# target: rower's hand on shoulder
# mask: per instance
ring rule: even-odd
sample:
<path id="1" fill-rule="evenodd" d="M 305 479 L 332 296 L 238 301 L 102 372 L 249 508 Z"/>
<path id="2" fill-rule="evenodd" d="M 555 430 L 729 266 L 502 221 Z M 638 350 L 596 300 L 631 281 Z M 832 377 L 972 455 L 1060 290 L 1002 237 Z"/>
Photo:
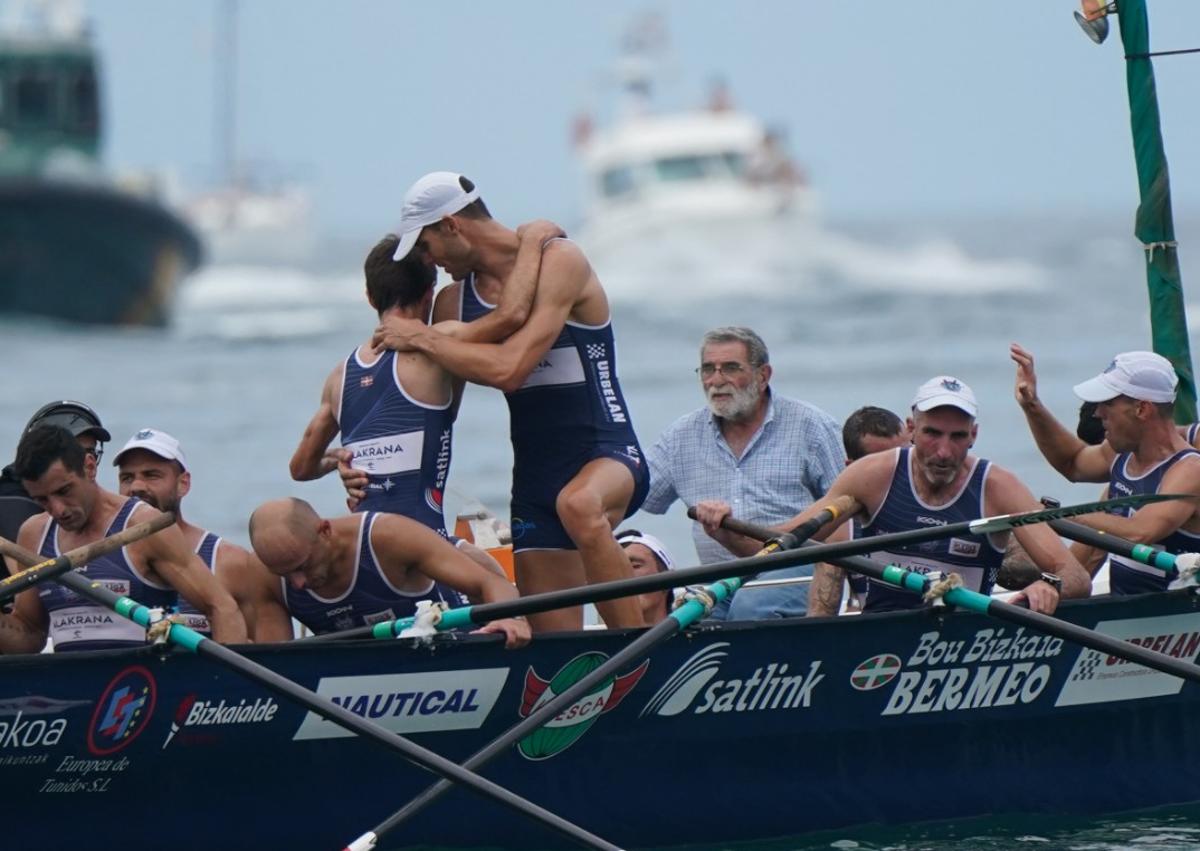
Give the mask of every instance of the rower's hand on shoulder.
<path id="1" fill-rule="evenodd" d="M 1021 600 L 1027 602 L 1029 610 L 1042 614 L 1050 615 L 1056 610 L 1059 600 L 1059 594 L 1050 584 L 1039 580 L 1029 585 L 1018 594 L 1013 597 L 1011 602 L 1018 605 Z"/>
<path id="2" fill-rule="evenodd" d="M 416 341 L 420 336 L 428 331 L 428 326 L 420 320 L 393 316 L 389 316 L 380 323 L 375 330 L 372 340 L 373 350 L 377 353 L 381 353 L 387 350 L 402 351 L 411 351 L 416 349 Z"/>
<path id="3" fill-rule="evenodd" d="M 489 623 L 474 632 L 479 633 L 493 633 L 505 635 L 505 649 L 514 649 L 526 646 L 531 641 L 531 630 L 528 622 L 524 617 L 518 618 L 501 619 Z"/>
<path id="4" fill-rule="evenodd" d="M 1033 355 L 1017 343 L 1011 343 L 1010 348 L 1010 357 L 1017 365 L 1014 392 L 1017 403 L 1024 409 L 1037 404 L 1038 400 L 1036 375 Z"/>
<path id="5" fill-rule="evenodd" d="M 347 493 L 347 507 L 351 512 L 355 511 L 358 505 L 365 498 L 368 479 L 366 472 L 351 467 L 353 453 L 348 448 L 330 449 L 329 454 L 337 457 L 337 469 L 343 486 Z"/>
<path id="6" fill-rule="evenodd" d="M 517 237 L 523 241 L 530 240 L 541 245 L 552 239 L 566 236 L 566 232 L 554 222 L 539 219 L 517 226 Z"/>

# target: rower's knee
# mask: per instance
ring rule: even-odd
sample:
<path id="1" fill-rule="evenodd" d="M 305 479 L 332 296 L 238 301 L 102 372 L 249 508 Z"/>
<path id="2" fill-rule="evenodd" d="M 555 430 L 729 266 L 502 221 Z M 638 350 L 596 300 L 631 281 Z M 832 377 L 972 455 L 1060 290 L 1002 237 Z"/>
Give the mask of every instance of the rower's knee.
<path id="1" fill-rule="evenodd" d="M 577 546 L 586 546 L 603 538 L 612 536 L 612 529 L 605 512 L 603 503 L 599 496 L 585 487 L 561 492 L 556 502 L 556 510 L 565 529 Z"/>

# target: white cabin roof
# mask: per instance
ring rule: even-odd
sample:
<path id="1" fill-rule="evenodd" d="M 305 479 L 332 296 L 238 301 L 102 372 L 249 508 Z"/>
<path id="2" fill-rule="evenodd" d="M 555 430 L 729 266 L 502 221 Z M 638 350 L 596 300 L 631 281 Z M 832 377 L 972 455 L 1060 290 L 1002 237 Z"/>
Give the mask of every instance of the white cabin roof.
<path id="1" fill-rule="evenodd" d="M 625 121 L 610 129 L 600 131 L 582 148 L 581 157 L 587 169 L 594 171 L 617 165 L 675 156 L 699 155 L 733 152 L 749 153 L 758 150 L 763 138 L 763 127 L 759 121 L 743 113 L 695 110 L 690 112 L 639 116 Z"/>

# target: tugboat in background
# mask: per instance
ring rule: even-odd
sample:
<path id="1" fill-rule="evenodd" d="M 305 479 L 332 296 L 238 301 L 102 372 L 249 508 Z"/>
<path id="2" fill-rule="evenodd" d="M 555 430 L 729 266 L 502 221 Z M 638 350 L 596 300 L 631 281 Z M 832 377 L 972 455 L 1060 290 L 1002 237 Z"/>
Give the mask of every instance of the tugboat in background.
<path id="1" fill-rule="evenodd" d="M 0 314 L 27 314 L 91 324 L 162 325 L 167 321 L 176 283 L 201 262 L 201 244 L 190 227 L 151 196 L 117 186 L 103 173 L 99 160 L 101 125 L 95 49 L 77 4 L 64 2 L 16 3 L 7 19 L 0 19 Z"/>

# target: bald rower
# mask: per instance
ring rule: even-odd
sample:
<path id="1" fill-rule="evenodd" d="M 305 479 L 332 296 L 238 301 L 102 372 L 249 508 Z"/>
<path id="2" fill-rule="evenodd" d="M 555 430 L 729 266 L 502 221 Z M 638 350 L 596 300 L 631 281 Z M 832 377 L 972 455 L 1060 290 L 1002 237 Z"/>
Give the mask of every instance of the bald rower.
<path id="1" fill-rule="evenodd" d="M 285 640 L 291 637 L 291 617 L 319 635 L 411 616 L 423 599 L 452 606 L 513 600 L 518 596 L 513 584 L 477 564 L 428 527 L 409 518 L 393 514 L 369 512 L 334 518 L 321 518 L 305 500 L 286 498 L 262 503 L 250 517 L 250 535 L 253 549 L 267 570 L 247 571 L 237 577 L 237 593 L 254 600 L 256 641 Z M 509 649 L 529 642 L 529 625 L 522 617 L 495 621 L 477 631 L 502 634 Z"/>

